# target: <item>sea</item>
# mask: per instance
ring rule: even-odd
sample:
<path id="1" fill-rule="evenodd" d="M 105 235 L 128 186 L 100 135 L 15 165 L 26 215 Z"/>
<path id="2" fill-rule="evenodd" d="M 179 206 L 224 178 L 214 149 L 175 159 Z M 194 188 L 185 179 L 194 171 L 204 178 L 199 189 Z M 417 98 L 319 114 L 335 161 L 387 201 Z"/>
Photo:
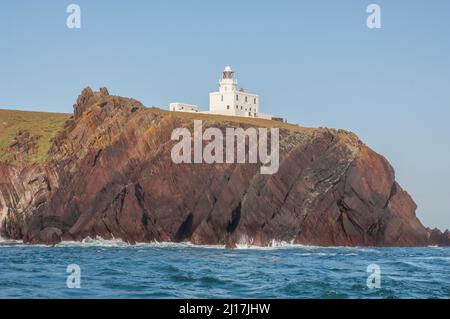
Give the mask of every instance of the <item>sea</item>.
<path id="1" fill-rule="evenodd" d="M 438 298 L 450 299 L 450 248 L 435 247 L 415 248 L 310 247 L 280 243 L 267 248 L 240 246 L 236 249 L 226 249 L 221 246 L 196 246 L 189 243 L 153 243 L 130 245 L 118 240 L 87 239 L 82 242 L 65 242 L 54 246 L 28 245 L 15 241 L 0 240 L 0 298 L 296 298 Z"/>

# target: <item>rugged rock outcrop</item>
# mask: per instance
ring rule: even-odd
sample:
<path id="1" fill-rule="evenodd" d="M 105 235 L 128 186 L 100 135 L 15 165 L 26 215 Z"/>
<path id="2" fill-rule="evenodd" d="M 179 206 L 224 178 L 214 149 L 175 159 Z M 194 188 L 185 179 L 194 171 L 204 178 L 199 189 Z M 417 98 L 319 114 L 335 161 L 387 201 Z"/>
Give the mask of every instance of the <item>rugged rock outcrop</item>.
<path id="1" fill-rule="evenodd" d="M 12 160 L 17 161 L 28 161 L 31 156 L 36 154 L 38 146 L 37 145 L 39 140 L 41 136 L 35 135 L 31 135 L 29 131 L 24 130 L 20 130 L 13 139 L 9 146 L 5 151 L 10 155 Z"/>
<path id="2" fill-rule="evenodd" d="M 110 95 L 105 88 L 96 93 L 87 87 L 78 98 L 74 108 L 74 115 L 52 142 L 48 162 L 17 167 L 0 162 L 0 235 L 6 238 L 22 239 L 26 242 L 52 244 L 64 240 L 81 240 L 86 237 L 120 238 L 131 243 L 155 241 L 190 241 L 196 244 L 222 244 L 232 247 L 238 243 L 268 246 L 275 240 L 311 245 L 412 246 L 437 245 L 450 245 L 450 233 L 425 228 L 415 216 L 416 204 L 395 180 L 394 171 L 385 158 L 368 148 L 354 134 L 341 130 L 325 129 L 308 129 L 273 121 L 237 119 L 206 115 L 168 112 L 156 109 L 146 109 L 136 100 Z M 223 130 L 227 127 L 280 126 L 280 168 L 275 175 L 260 175 L 259 164 L 174 164 L 170 156 L 172 146 L 176 143 L 170 139 L 173 128 L 184 127 L 192 130 L 194 118 L 203 119 L 205 127 L 217 127 Z"/>

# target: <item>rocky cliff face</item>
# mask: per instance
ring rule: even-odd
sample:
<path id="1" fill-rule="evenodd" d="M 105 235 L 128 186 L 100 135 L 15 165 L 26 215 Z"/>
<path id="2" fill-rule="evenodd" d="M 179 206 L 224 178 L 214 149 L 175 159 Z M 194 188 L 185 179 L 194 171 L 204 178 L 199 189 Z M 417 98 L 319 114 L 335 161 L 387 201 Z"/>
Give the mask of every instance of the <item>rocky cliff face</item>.
<path id="1" fill-rule="evenodd" d="M 0 162 L 0 235 L 5 238 L 22 239 L 26 242 L 51 244 L 64 240 L 81 240 L 86 237 L 120 238 L 131 243 L 155 241 L 190 241 L 196 244 L 222 244 L 232 247 L 238 243 L 268 246 L 275 240 L 311 245 L 412 246 L 435 245 L 450 245 L 450 233 L 426 229 L 415 216 L 416 205 L 409 195 L 395 181 L 394 171 L 385 158 L 371 150 L 353 134 L 345 131 L 328 129 L 307 129 L 271 121 L 223 118 L 206 115 L 173 113 L 154 109 L 145 109 L 137 100 L 109 95 L 106 89 L 95 92 L 88 88 L 82 92 L 74 106 L 74 115 L 52 142 L 49 161 L 19 167 Z M 181 126 L 192 130 L 194 118 L 203 119 L 205 127 L 249 127 L 280 126 L 280 168 L 275 175 L 260 175 L 259 164 L 174 164 L 170 158 L 171 149 L 175 142 L 170 139 L 173 129 Z"/>

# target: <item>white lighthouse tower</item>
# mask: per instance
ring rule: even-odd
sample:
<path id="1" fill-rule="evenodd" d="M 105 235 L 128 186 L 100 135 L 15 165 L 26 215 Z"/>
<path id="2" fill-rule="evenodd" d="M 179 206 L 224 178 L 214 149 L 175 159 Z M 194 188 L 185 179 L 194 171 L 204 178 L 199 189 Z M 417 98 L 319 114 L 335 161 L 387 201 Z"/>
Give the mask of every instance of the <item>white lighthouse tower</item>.
<path id="1" fill-rule="evenodd" d="M 219 81 L 219 91 L 210 93 L 210 108 L 209 113 L 225 115 L 249 117 L 254 117 L 271 118 L 271 116 L 259 113 L 259 96 L 245 91 L 244 89 L 237 90 L 237 81 L 234 77 L 234 72 L 230 66 L 226 66 Z"/>
<path id="2" fill-rule="evenodd" d="M 219 81 L 219 92 L 223 92 L 221 93 L 227 92 L 236 91 L 237 85 L 237 81 L 234 77 L 234 72 L 231 67 L 232 66 L 226 66 L 222 74 L 222 78 Z"/>

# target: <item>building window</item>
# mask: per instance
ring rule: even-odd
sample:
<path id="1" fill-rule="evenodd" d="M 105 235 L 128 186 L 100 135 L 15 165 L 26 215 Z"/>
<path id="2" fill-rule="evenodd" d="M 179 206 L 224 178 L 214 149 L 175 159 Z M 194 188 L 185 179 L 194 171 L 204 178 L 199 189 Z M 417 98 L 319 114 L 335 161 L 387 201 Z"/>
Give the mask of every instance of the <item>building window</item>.
<path id="1" fill-rule="evenodd" d="M 243 110 L 243 107 L 241 105 L 240 109 Z"/>
<path id="2" fill-rule="evenodd" d="M 236 96 L 236 101 L 240 100 L 239 99 L 239 96 L 237 94 Z"/>
<path id="3" fill-rule="evenodd" d="M 254 98 L 254 104 L 256 104 L 256 98 Z"/>
<path id="4" fill-rule="evenodd" d="M 236 109 L 238 109 L 238 106 L 236 104 Z"/>
<path id="5" fill-rule="evenodd" d="M 230 108 L 230 106 L 228 104 L 227 107 L 228 111 Z"/>
<path id="6" fill-rule="evenodd" d="M 245 100 L 245 102 L 248 102 L 247 97 L 246 95 Z"/>
<path id="7" fill-rule="evenodd" d="M 223 95 L 221 95 L 221 101 L 223 101 Z"/>

